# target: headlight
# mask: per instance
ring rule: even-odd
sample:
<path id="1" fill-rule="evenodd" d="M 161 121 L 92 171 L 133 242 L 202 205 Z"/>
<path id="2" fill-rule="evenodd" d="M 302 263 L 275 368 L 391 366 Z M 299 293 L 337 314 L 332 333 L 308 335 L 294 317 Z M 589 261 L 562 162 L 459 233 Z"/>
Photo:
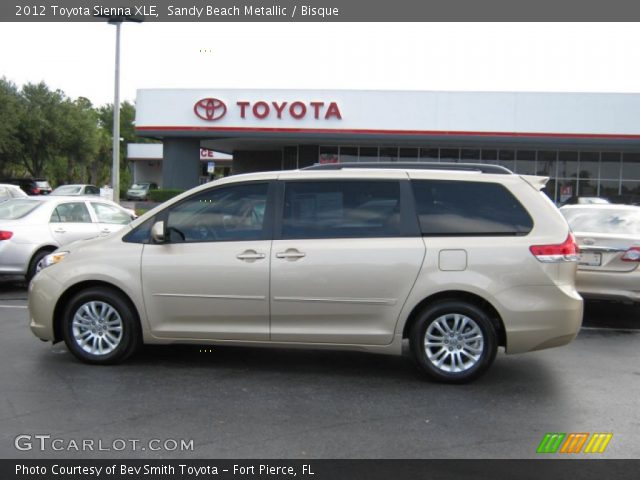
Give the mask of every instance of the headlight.
<path id="1" fill-rule="evenodd" d="M 56 264 L 60 262 L 68 255 L 69 251 L 58 251 L 60 252 L 55 252 L 48 255 L 44 257 L 41 263 L 41 270 L 52 265 Z"/>

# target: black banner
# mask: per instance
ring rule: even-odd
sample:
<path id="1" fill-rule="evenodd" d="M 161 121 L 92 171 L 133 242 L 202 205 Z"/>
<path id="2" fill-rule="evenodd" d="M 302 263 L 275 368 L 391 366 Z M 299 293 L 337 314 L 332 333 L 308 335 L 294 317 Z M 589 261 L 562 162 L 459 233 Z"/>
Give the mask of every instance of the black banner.
<path id="1" fill-rule="evenodd" d="M 46 480 L 142 479 L 157 480 L 215 479 L 224 480 L 289 480 L 295 478 L 299 480 L 416 480 L 420 479 L 439 480 L 457 479 L 494 480 L 529 479 L 533 480 L 636 479 L 640 468 L 640 460 L 554 460 L 542 458 L 538 460 L 177 460 L 0 460 L 0 475 L 1 479 Z"/>
<path id="2" fill-rule="evenodd" d="M 640 19 L 640 2 L 632 0 L 610 0 L 606 2 L 595 0 L 456 0 L 451 1 L 435 0 L 352 0 L 346 1 L 332 0 L 95 0 L 5 0 L 0 3 L 0 21 L 43 22 L 93 21 L 100 17 L 114 16 L 144 18 L 144 21 L 236 22 L 342 22 L 375 21 L 379 22 L 428 21 L 636 21 Z"/>

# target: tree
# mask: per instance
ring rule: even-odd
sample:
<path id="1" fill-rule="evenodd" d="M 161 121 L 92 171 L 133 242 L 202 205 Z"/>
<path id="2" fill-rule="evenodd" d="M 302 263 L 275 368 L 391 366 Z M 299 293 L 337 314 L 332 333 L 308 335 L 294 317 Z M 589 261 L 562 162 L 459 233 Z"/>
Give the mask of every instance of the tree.
<path id="1" fill-rule="evenodd" d="M 21 145 L 17 137 L 19 126 L 23 112 L 23 107 L 19 91 L 15 85 L 4 78 L 0 78 L 0 176 L 8 175 L 9 168 L 15 164 L 21 148 Z"/>

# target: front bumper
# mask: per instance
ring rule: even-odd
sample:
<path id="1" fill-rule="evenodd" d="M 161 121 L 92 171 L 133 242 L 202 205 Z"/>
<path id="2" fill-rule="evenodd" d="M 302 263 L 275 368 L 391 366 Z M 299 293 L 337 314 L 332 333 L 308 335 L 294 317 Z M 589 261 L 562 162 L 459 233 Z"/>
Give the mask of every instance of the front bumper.
<path id="1" fill-rule="evenodd" d="M 35 336 L 42 340 L 51 341 L 60 340 L 55 338 L 54 319 L 54 314 L 56 303 L 62 293 L 62 285 L 45 269 L 36 275 L 30 283 L 28 291 L 28 309 L 30 317 L 30 326 L 31 330 Z"/>

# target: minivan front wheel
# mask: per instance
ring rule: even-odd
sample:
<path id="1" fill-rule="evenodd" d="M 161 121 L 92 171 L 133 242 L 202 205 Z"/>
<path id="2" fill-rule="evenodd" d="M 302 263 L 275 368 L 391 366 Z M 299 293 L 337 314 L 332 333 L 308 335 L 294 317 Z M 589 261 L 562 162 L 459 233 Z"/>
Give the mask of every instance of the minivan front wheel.
<path id="1" fill-rule="evenodd" d="M 76 357 L 85 362 L 96 364 L 111 364 L 121 362 L 132 354 L 137 349 L 140 339 L 137 316 L 127 300 L 118 292 L 104 288 L 97 287 L 84 290 L 76 294 L 66 306 L 63 316 L 63 338 L 68 348 Z"/>
<path id="2" fill-rule="evenodd" d="M 464 301 L 446 300 L 431 305 L 421 312 L 411 331 L 410 340 L 412 353 L 419 366 L 432 378 L 447 383 L 464 383 L 474 380 L 484 373 L 494 361 L 497 350 L 497 336 L 495 327 L 486 313 L 476 305 Z"/>

